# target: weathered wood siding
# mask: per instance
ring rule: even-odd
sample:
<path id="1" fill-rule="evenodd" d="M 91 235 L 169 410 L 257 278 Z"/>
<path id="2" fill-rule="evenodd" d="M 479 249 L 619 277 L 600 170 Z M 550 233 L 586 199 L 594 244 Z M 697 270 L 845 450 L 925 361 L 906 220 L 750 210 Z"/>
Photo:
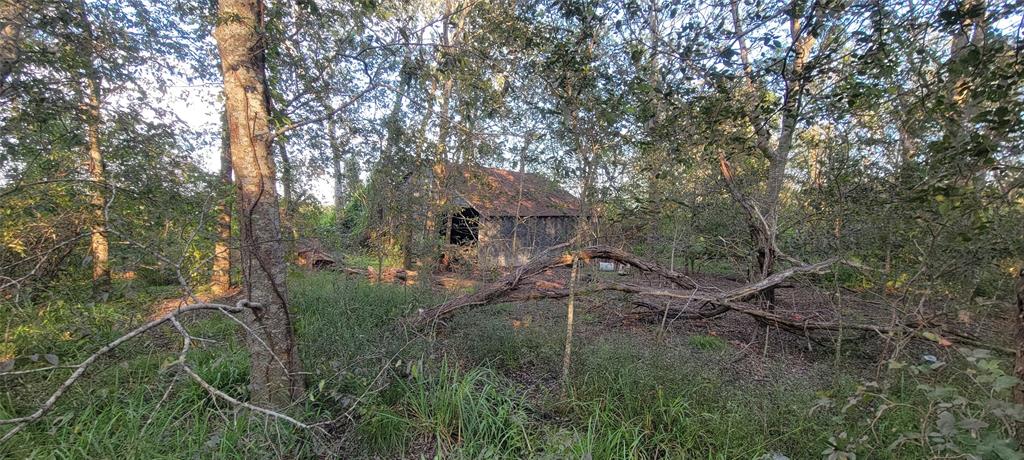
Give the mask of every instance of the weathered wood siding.
<path id="1" fill-rule="evenodd" d="M 567 242 L 574 233 L 577 218 L 572 216 L 536 217 L 525 217 L 517 219 L 509 216 L 482 217 L 479 224 L 479 246 L 478 251 L 479 265 L 483 268 L 515 266 L 524 263 L 532 256 L 552 246 Z"/>

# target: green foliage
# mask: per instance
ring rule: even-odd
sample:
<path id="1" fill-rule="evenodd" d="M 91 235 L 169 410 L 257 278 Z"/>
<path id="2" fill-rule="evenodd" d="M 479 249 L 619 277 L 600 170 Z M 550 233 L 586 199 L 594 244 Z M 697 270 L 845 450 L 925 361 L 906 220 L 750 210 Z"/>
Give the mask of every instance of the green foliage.
<path id="1" fill-rule="evenodd" d="M 892 360 L 889 365 L 890 375 L 883 382 L 869 381 L 861 383 L 844 401 L 831 398 L 821 398 L 815 407 L 829 412 L 844 430 L 831 436 L 824 454 L 834 458 L 883 451 L 897 457 L 950 457 L 1016 459 L 1024 458 L 1013 438 L 1019 425 L 1024 419 L 1024 407 L 1011 401 L 1010 390 L 1020 381 L 1003 371 L 1003 362 L 987 350 L 963 348 L 958 351 L 963 360 L 959 363 L 947 363 L 931 358 L 921 365 Z"/>
<path id="2" fill-rule="evenodd" d="M 452 319 L 452 342 L 460 354 L 471 362 L 483 364 L 507 371 L 526 370 L 530 372 L 543 373 L 554 372 L 561 361 L 560 344 L 562 343 L 559 332 L 561 326 L 527 318 L 521 318 L 519 327 L 513 327 L 510 313 L 512 309 L 512 305 L 496 305 L 485 309 L 469 311 Z"/>
<path id="3" fill-rule="evenodd" d="M 448 336 L 435 341 L 403 334 L 394 322 L 418 307 L 436 302 L 433 294 L 413 287 L 374 285 L 327 272 L 293 274 L 289 287 L 309 382 L 309 403 L 292 414 L 307 421 L 353 417 L 353 434 L 338 454 L 348 457 L 399 456 L 430 452 L 449 458 L 593 457 L 619 458 L 752 458 L 777 453 L 800 459 L 849 452 L 873 458 L 918 458 L 929 455 L 972 453 L 985 458 L 1014 458 L 1006 440 L 1023 410 L 1006 402 L 1008 387 L 1017 382 L 1002 371 L 1003 362 L 984 351 L 964 350 L 961 361 L 912 366 L 896 363 L 884 382 L 849 385 L 854 376 L 838 373 L 830 384 L 780 372 L 767 384 L 728 378 L 728 370 L 707 365 L 710 354 L 690 353 L 687 347 L 716 350 L 721 341 L 711 336 L 693 336 L 674 350 L 630 334 L 579 335 L 567 397 L 561 397 L 556 384 L 563 326 L 549 316 L 525 317 L 519 306 L 479 308 L 453 318 Z M 173 331 L 152 335 L 104 360 L 44 421 L 31 425 L 0 453 L 15 457 L 65 456 L 175 458 L 194 455 L 213 458 L 313 457 L 324 452 L 291 427 L 245 411 L 232 414 L 193 383 L 181 379 L 163 401 L 174 371 L 166 368 L 180 339 Z M 244 400 L 248 381 L 248 354 L 238 341 L 236 323 L 216 316 L 186 322 L 192 334 L 218 341 L 198 343 L 188 360 L 205 379 L 227 393 Z M 110 329 L 81 337 L 74 347 L 52 346 L 50 337 L 74 323 L 87 310 L 63 307 L 42 317 L 53 333 L 17 336 L 21 353 L 57 354 L 63 364 L 75 362 L 146 313 L 143 305 L 119 303 L 95 304 L 92 322 Z M 66 371 L 0 379 L 0 417 L 23 414 L 44 398 Z M 580 331 L 595 320 L 581 314 Z M 21 358 L 19 368 L 43 365 Z"/>
<path id="4" fill-rule="evenodd" d="M 296 273 L 291 282 L 291 302 L 296 308 L 298 319 L 297 323 L 301 344 L 300 351 L 312 362 L 325 369 L 332 365 L 343 365 L 376 350 L 385 340 L 397 338 L 388 336 L 393 321 L 421 306 L 431 304 L 434 298 L 429 292 L 413 287 L 368 284 L 361 280 L 350 280 L 341 278 L 336 273 L 324 272 Z"/>
<path id="5" fill-rule="evenodd" d="M 64 289 L 59 292 L 44 292 L 27 299 L 0 301 L 0 316 L 6 321 L 6 329 L 0 344 L 0 361 L 15 358 L 23 361 L 26 356 L 37 354 L 53 354 L 66 362 L 81 356 L 84 347 L 115 338 L 127 325 L 140 323 L 144 318 L 144 312 L 140 309 L 169 292 L 163 287 L 132 286 L 128 283 L 119 282 L 115 284 L 114 295 L 118 300 L 99 302 L 93 301 L 89 282 L 64 278 L 62 282 Z"/>
<path id="6" fill-rule="evenodd" d="M 1024 87 L 1019 30 L 1019 5 L 996 2 L 866 2 L 607 2 L 586 0 L 522 2 L 389 2 L 265 2 L 265 62 L 273 129 L 289 128 L 274 140 L 291 201 L 282 205 L 298 236 L 318 238 L 355 266 L 396 265 L 409 253 L 433 268 L 438 232 L 426 232 L 425 216 L 446 214 L 430 206 L 457 201 L 443 178 L 428 178 L 429 162 L 517 166 L 557 178 L 595 210 L 602 242 L 621 245 L 676 269 L 756 277 L 748 268 L 757 244 L 778 245 L 778 266 L 839 255 L 857 263 L 809 280 L 878 298 L 930 310 L 970 310 L 996 317 L 1024 260 L 1022 181 Z M 564 318 L 531 303 L 467 311 L 425 337 L 398 320 L 441 299 L 422 287 L 376 286 L 326 273 L 295 273 L 289 290 L 309 383 L 309 404 L 293 409 L 298 416 L 353 421 L 350 449 L 366 456 L 432 454 L 441 457 L 749 458 L 777 452 L 796 458 L 821 456 L 1019 458 L 1008 442 L 1023 414 L 1007 401 L 1012 379 L 997 358 L 973 349 L 949 364 L 894 364 L 884 380 L 847 388 L 857 371 L 835 368 L 830 382 L 776 374 L 771 385 L 739 379 L 720 363 L 728 344 L 715 336 L 693 335 L 674 344 L 603 328 L 582 311 L 569 382 L 557 382 Z M 168 90 L 219 84 L 208 32 L 216 22 L 206 2 L 6 1 L 0 93 L 0 368 L 74 363 L 150 316 L 147 306 L 178 282 L 206 283 L 215 235 L 213 212 L 229 192 L 196 156 L 210 133 L 192 132 L 167 110 Z M 16 457 L 314 457 L 306 436 L 262 417 L 226 411 L 189 381 L 169 389 L 177 336 L 160 332 L 106 357 L 51 415 L 0 448 L 0 455 Z M 218 342 L 200 341 L 188 359 L 212 384 L 241 400 L 247 398 L 248 360 L 231 321 L 207 318 L 188 322 L 194 333 Z M 0 418 L 23 413 L 38 404 L 68 370 L 0 378 Z M 92 301 L 87 240 L 100 219 L 110 232 L 114 293 Z M 335 210 L 315 202 L 307 192 L 327 168 L 349 200 Z M 97 129 L 106 170 L 101 180 L 84 179 L 88 129 Z M 98 94 L 102 121 L 85 109 L 89 93 Z M 759 224 L 774 233 L 767 243 L 756 241 Z M 371 168 L 365 190 L 359 178 L 362 165 Z M 800 37 L 817 40 L 801 53 Z"/>

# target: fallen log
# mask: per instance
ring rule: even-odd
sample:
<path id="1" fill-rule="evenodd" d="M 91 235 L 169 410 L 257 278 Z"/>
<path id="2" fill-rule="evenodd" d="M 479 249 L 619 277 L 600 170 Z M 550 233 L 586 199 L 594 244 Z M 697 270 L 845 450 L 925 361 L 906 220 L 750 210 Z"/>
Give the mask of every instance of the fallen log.
<path id="1" fill-rule="evenodd" d="M 352 275 L 364 277 L 371 283 L 381 282 L 390 283 L 411 285 L 416 283 L 417 272 L 415 271 L 398 268 L 384 268 L 381 274 L 373 266 L 368 266 L 366 270 L 347 267 L 333 267 L 332 270 Z"/>
<path id="2" fill-rule="evenodd" d="M 623 283 L 597 283 L 578 288 L 575 295 L 584 295 L 613 291 L 631 295 L 664 298 L 686 302 L 697 307 L 691 310 L 670 309 L 670 314 L 681 319 L 708 319 L 731 312 L 743 314 L 786 331 L 805 336 L 811 331 L 839 332 L 846 331 L 871 332 L 884 336 L 902 334 L 946 346 L 957 343 L 1013 353 L 1010 349 L 989 344 L 942 324 L 911 319 L 888 325 L 852 323 L 793 318 L 763 309 L 748 302 L 762 291 L 779 285 L 794 275 L 812 273 L 824 273 L 840 259 L 834 258 L 811 264 L 788 268 L 759 281 L 721 292 L 702 291 L 690 280 L 683 275 L 668 271 L 620 250 L 601 247 L 584 248 L 581 253 L 592 257 L 596 254 L 626 263 L 641 270 L 659 274 L 680 287 L 662 288 Z M 560 299 L 568 297 L 570 291 L 559 284 L 541 281 L 531 284 L 527 282 L 529 278 L 551 268 L 568 265 L 571 261 L 571 255 L 566 253 L 547 253 L 518 268 L 512 273 L 475 293 L 455 298 L 432 308 L 420 312 L 413 322 L 420 327 L 448 316 L 458 310 L 511 301 L 533 299 Z M 642 302 L 641 305 L 664 315 L 664 309 Z M 564 246 L 552 249 L 562 251 Z"/>
<path id="3" fill-rule="evenodd" d="M 421 326 L 437 319 L 442 318 L 463 307 L 485 305 L 505 296 L 520 287 L 524 281 L 547 270 L 571 265 L 573 255 L 565 251 L 569 244 L 562 244 L 548 249 L 527 263 L 517 267 L 509 274 L 469 295 L 458 297 L 435 307 L 421 312 L 415 322 Z M 580 250 L 577 255 L 584 262 L 594 259 L 609 259 L 635 268 L 641 271 L 657 274 L 680 288 L 687 289 L 696 289 L 696 283 L 685 275 L 662 267 L 656 263 L 644 260 L 623 250 L 606 246 L 591 246 Z"/>

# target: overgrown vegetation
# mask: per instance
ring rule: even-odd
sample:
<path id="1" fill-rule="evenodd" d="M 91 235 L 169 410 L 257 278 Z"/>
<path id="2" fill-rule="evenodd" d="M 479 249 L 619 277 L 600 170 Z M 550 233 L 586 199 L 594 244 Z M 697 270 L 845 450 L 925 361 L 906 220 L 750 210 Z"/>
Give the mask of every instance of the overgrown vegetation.
<path id="1" fill-rule="evenodd" d="M 141 458 L 829 458 L 1022 458 L 1024 419 L 1024 0 L 443 0 L 176 0 L 170 1 L 0 0 L 0 456 L 22 458 L 136 457 Z"/>
<path id="2" fill-rule="evenodd" d="M 371 284 L 332 273 L 294 273 L 290 284 L 310 390 L 309 399 L 290 413 L 311 420 L 335 420 L 330 431 L 345 442 L 338 445 L 251 412 L 231 410 L 167 366 L 181 337 L 166 330 L 110 357 L 53 414 L 3 446 L 3 455 L 22 458 L 55 457 L 264 458 L 336 455 L 348 457 L 541 458 L 753 458 L 780 453 L 792 458 L 814 458 L 826 450 L 873 458 L 914 458 L 950 454 L 976 454 L 981 458 L 1018 458 L 1008 440 L 1021 409 L 1005 401 L 1015 380 L 1006 374 L 1006 361 L 973 349 L 949 355 L 949 362 L 893 363 L 880 382 L 854 360 L 844 373 L 823 365 L 814 373 L 801 376 L 776 367 L 768 379 L 739 378 L 727 368 L 709 369 L 703 353 L 714 357 L 739 351 L 722 339 L 697 332 L 669 331 L 669 343 L 651 344 L 653 334 L 632 334 L 626 331 L 581 336 L 570 387 L 563 397 L 556 384 L 561 346 L 558 316 L 542 317 L 543 305 L 505 307 L 458 316 L 448 332 L 434 338 L 405 333 L 397 320 L 437 295 L 421 288 Z M 209 382 L 235 397 L 246 397 L 249 360 L 233 323 L 217 315 L 190 321 L 191 333 L 210 340 L 188 358 Z M 65 370 L 3 378 L 0 417 L 16 415 L 34 406 Z M 76 336 L 77 351 L 47 347 L 51 334 L 19 341 L 21 353 L 58 353 L 62 362 L 73 362 L 105 340 L 101 334 Z M 113 312 L 104 322 L 112 335 L 149 313 L 147 305 L 105 304 L 91 308 Z M 70 329 L 79 322 L 66 316 L 47 321 L 54 331 Z M 583 331 L 600 320 L 593 316 L 579 325 Z M 35 319 L 21 316 L 15 323 L 31 324 Z M 522 323 L 524 310 L 538 315 Z"/>

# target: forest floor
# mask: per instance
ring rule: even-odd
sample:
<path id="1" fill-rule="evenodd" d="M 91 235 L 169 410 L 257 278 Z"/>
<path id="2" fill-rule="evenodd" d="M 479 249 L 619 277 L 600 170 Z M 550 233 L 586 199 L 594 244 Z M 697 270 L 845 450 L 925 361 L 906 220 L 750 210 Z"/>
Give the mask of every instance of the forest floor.
<path id="1" fill-rule="evenodd" d="M 859 453 L 872 458 L 924 458 L 936 453 L 928 444 L 900 441 L 908 433 L 933 430 L 936 403 L 920 385 L 965 394 L 977 391 L 964 377 L 964 359 L 954 349 L 917 344 L 896 354 L 909 367 L 886 369 L 881 342 L 870 337 L 847 343 L 814 343 L 735 314 L 699 322 L 643 317 L 614 294 L 581 298 L 577 306 L 572 372 L 565 388 L 558 381 L 564 344 L 565 308 L 564 301 L 526 301 L 467 309 L 452 316 L 445 325 L 426 331 L 410 329 L 405 318 L 471 288 L 463 281 L 453 291 L 423 283 L 416 285 L 376 284 L 341 273 L 294 271 L 288 285 L 310 391 L 289 414 L 310 423 L 328 421 L 324 431 L 308 432 L 219 402 L 169 368 L 181 343 L 172 329 L 162 329 L 108 356 L 49 415 L 0 448 L 0 457 L 29 458 L 421 458 L 758 458 L 777 454 L 792 458 L 814 458 L 829 449 Z M 101 305 L 53 303 L 38 316 L 12 316 L 25 336 L 14 335 L 18 353 L 54 353 L 70 363 L 158 311 L 177 306 L 168 289 L 132 290 L 122 300 Z M 207 381 L 231 395 L 245 398 L 249 359 L 234 323 L 213 313 L 186 320 L 190 333 L 209 340 L 197 343 L 188 360 Z M 0 418 L 25 413 L 44 399 L 65 374 L 42 374 L 0 379 Z M 822 314 L 836 302 L 827 294 L 795 287 L 779 290 L 779 308 L 800 315 Z M 726 289 L 737 282 L 718 275 L 694 275 L 698 282 Z M 881 381 L 889 405 L 865 398 L 864 388 L 874 388 Z M 946 366 L 920 366 L 925 352 Z M 550 282 L 567 279 L 567 273 L 552 272 Z M 844 295 L 842 303 L 860 310 Z M 592 277 L 619 275 L 593 272 Z"/>
<path id="2" fill-rule="evenodd" d="M 576 307 L 582 318 L 575 330 L 576 337 L 590 341 L 613 335 L 631 335 L 644 347 L 661 348 L 678 353 L 692 353 L 693 348 L 723 350 L 726 356 L 716 356 L 710 364 L 728 373 L 729 380 L 766 381 L 778 372 L 824 381 L 840 361 L 848 374 L 876 378 L 884 369 L 886 355 L 912 355 L 931 359 L 929 355 L 945 360 L 957 352 L 952 347 L 910 342 L 898 344 L 888 343 L 876 333 L 845 334 L 845 345 L 838 338 L 825 341 L 784 331 L 742 314 L 727 314 L 704 320 L 680 319 L 677 314 L 652 314 L 651 308 L 668 306 L 663 299 L 652 297 L 633 297 L 615 292 L 598 292 L 579 297 Z M 960 309 L 951 314 L 947 306 L 921 302 L 914 311 L 899 310 L 896 296 L 885 297 L 869 291 L 858 292 L 843 286 L 830 291 L 808 283 L 786 283 L 775 291 L 774 311 L 796 321 L 843 321 L 867 324 L 889 325 L 899 317 L 937 318 L 959 331 L 978 337 L 995 346 L 1010 347 L 1013 330 L 1013 313 L 1010 306 L 979 311 Z M 528 329 L 565 322 L 565 300 L 542 300 L 516 302 L 499 308 L 485 306 L 477 308 L 493 312 L 493 316 L 482 321 L 502 323 L 517 333 L 526 334 Z M 655 275 L 634 271 L 626 273 L 602 272 L 590 267 L 583 270 L 581 289 L 594 282 L 608 280 L 659 288 L 673 287 Z M 445 273 L 436 276 L 437 282 L 428 284 L 438 297 L 446 299 L 487 284 L 478 274 Z M 744 285 L 739 275 L 701 273 L 686 273 L 702 291 L 723 292 Z M 569 277 L 569 267 L 543 271 L 533 282 L 552 286 L 565 286 Z M 564 334 L 564 330 L 550 331 L 553 336 Z M 458 325 L 448 331 L 458 335 Z M 647 307 L 636 306 L 639 300 Z M 518 372 L 529 380 L 534 378 Z M 497 278 L 493 272 L 488 278 Z"/>

